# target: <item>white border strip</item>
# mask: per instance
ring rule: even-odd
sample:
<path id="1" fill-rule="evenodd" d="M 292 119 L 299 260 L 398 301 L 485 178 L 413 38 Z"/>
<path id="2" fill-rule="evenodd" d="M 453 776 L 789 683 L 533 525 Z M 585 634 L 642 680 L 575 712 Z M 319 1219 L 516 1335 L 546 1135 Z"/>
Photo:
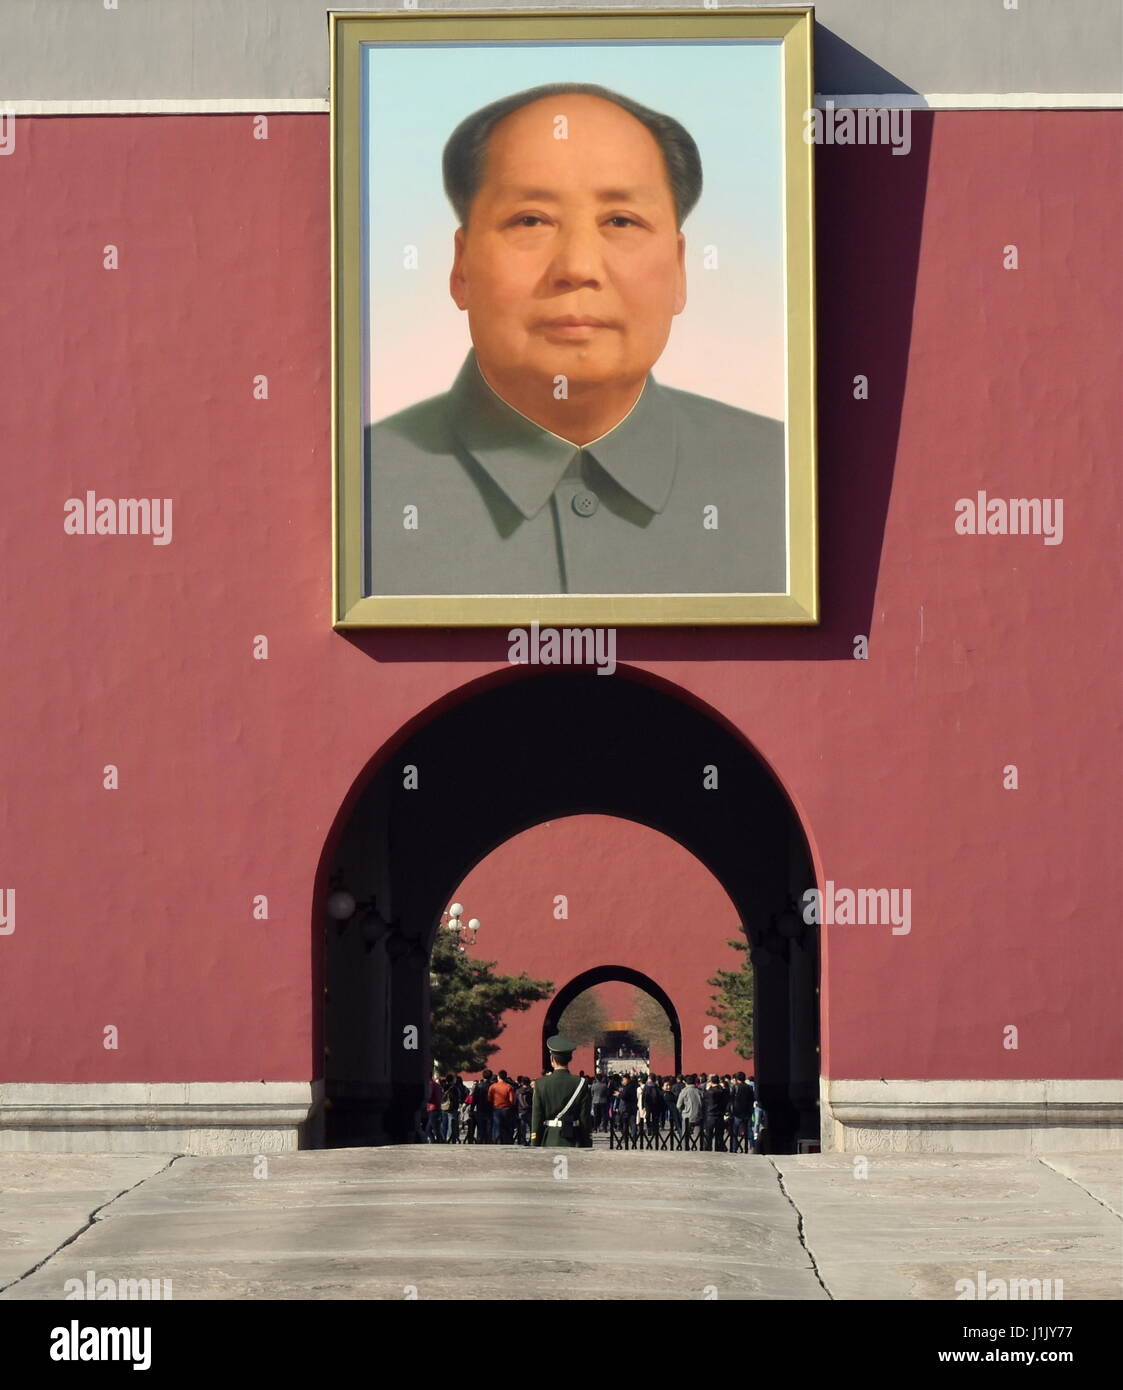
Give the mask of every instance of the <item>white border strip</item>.
<path id="1" fill-rule="evenodd" d="M 972 94 L 944 93 L 816 94 L 816 107 L 823 108 L 828 100 L 837 108 L 967 110 L 1020 109 L 1113 109 L 1123 107 L 1123 93 L 1025 93 Z"/>
<path id="2" fill-rule="evenodd" d="M 259 99 L 234 97 L 230 98 L 121 98 L 78 100 L 44 100 L 30 99 L 0 100 L 0 112 L 16 116 L 156 115 L 221 114 L 329 113 L 329 98 L 265 98 Z"/>
<path id="3" fill-rule="evenodd" d="M 229 98 L 120 98 L 77 100 L 18 99 L 0 102 L 0 113 L 16 116 L 157 115 L 216 114 L 328 113 L 329 98 Z M 1123 93 L 1034 93 L 956 94 L 869 93 L 865 94 L 816 94 L 815 105 L 822 110 L 828 100 L 838 108 L 943 110 L 1123 109 Z"/>
<path id="4" fill-rule="evenodd" d="M 822 1077 L 822 1096 L 832 1104 L 841 1103 L 873 1106 L 906 1104 L 973 1105 L 989 1103 L 1002 1104 L 1042 1104 L 1055 1105 L 1114 1104 L 1123 1109 L 1123 1078 L 1095 1079 L 859 1079 Z"/>
<path id="5" fill-rule="evenodd" d="M 0 1137 L 9 1129 L 69 1127 L 109 1129 L 140 1126 L 144 1128 L 231 1126 L 239 1129 L 303 1124 L 321 1106 L 324 1088 L 322 1080 L 315 1082 L 59 1083 L 0 1083 Z"/>

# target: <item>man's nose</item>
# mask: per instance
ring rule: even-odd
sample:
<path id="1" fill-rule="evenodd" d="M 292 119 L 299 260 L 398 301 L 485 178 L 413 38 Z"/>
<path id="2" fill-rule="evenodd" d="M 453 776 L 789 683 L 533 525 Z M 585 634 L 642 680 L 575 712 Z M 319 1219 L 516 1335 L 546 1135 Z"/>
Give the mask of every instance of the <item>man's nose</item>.
<path id="1" fill-rule="evenodd" d="M 550 270 L 551 282 L 556 289 L 566 289 L 587 286 L 599 287 L 604 275 L 599 231 L 595 224 L 577 223 L 561 228 L 556 238 Z"/>

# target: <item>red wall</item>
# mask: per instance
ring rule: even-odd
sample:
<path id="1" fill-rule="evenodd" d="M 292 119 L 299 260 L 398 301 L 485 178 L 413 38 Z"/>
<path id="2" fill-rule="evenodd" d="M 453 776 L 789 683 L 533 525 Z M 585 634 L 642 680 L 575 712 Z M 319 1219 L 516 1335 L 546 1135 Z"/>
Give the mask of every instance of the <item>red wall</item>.
<path id="1" fill-rule="evenodd" d="M 331 824 L 357 775 L 396 729 L 451 691 L 505 664 L 504 634 L 433 632 L 345 637 L 330 630 L 328 118 L 273 115 L 268 142 L 253 141 L 249 116 L 22 119 L 16 153 L 0 161 L 0 349 L 5 367 L 0 480 L 4 694 L 0 751 L 0 886 L 17 889 L 17 931 L 0 939 L 0 1078 L 26 1081 L 294 1079 L 316 1075 L 311 974 L 314 878 Z M 816 631 L 622 631 L 618 658 L 679 685 L 738 726 L 777 772 L 802 817 L 820 874 L 844 885 L 912 888 L 913 932 L 837 927 L 824 942 L 823 1068 L 831 1077 L 1106 1077 L 1118 1069 L 1121 1017 L 1111 988 L 1121 940 L 1111 897 L 1118 861 L 1118 531 L 1119 115 L 1111 112 L 978 112 L 916 117 L 913 155 L 835 147 L 818 152 L 824 625 Z M 63 503 L 90 488 L 100 495 L 174 497 L 174 543 L 159 548 L 143 537 L 64 536 Z M 955 535 L 953 503 L 982 487 L 993 495 L 1065 498 L 1065 541 Z M 849 659 L 857 631 L 870 633 L 870 660 Z M 1002 790 L 1005 763 L 1019 765 L 1020 791 Z M 870 374 L 870 400 L 854 402 L 851 381 Z M 1019 245 L 1020 270 L 1001 268 L 1005 244 Z M 120 767 L 120 790 L 102 789 L 103 766 Z M 269 636 L 269 661 L 252 660 L 254 635 Z M 106 243 L 119 246 L 120 270 L 101 268 Z M 269 401 L 252 399 L 256 373 L 269 375 Z M 1002 1048 L 1007 1023 L 1021 1028 L 1019 1051 Z M 119 1051 L 102 1049 L 105 1025 L 120 1028 Z M 269 921 L 252 918 L 257 893 L 269 895 Z"/>

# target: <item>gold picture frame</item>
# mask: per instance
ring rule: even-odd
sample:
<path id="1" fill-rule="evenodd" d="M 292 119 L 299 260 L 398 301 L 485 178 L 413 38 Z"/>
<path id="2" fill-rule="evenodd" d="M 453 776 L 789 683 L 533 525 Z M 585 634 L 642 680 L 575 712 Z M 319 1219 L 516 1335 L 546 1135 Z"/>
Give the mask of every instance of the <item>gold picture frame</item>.
<path id="1" fill-rule="evenodd" d="M 385 627 L 520 627 L 534 621 L 555 626 L 740 625 L 815 624 L 819 621 L 816 461 L 813 200 L 813 146 L 805 137 L 807 114 L 813 107 L 812 14 L 810 8 L 736 9 L 722 7 L 704 10 L 444 13 L 330 13 L 332 278 L 333 626 L 340 630 Z M 786 361 L 787 589 L 783 593 L 463 594 L 394 595 L 365 592 L 363 392 L 362 198 L 362 49 L 365 44 L 477 44 L 639 41 L 743 40 L 779 40 L 782 87 L 784 312 Z"/>

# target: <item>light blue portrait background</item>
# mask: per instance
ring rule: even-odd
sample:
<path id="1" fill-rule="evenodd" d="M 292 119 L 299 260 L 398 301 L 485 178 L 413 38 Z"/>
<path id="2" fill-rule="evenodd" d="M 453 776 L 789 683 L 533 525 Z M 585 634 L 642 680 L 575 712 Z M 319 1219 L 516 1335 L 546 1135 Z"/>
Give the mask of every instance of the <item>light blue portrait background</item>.
<path id="1" fill-rule="evenodd" d="M 367 419 L 376 420 L 449 387 L 470 345 L 466 320 L 447 293 L 456 221 L 443 191 L 440 156 L 451 132 L 464 117 L 499 97 L 547 82 L 574 81 L 600 84 L 680 120 L 700 147 L 704 180 L 702 199 L 686 221 L 688 304 L 674 323 L 666 350 L 654 370 L 659 381 L 781 419 L 784 409 L 783 161 L 780 46 L 772 41 L 697 43 L 673 42 L 507 45 L 364 45 L 365 293 L 369 311 Z"/>

